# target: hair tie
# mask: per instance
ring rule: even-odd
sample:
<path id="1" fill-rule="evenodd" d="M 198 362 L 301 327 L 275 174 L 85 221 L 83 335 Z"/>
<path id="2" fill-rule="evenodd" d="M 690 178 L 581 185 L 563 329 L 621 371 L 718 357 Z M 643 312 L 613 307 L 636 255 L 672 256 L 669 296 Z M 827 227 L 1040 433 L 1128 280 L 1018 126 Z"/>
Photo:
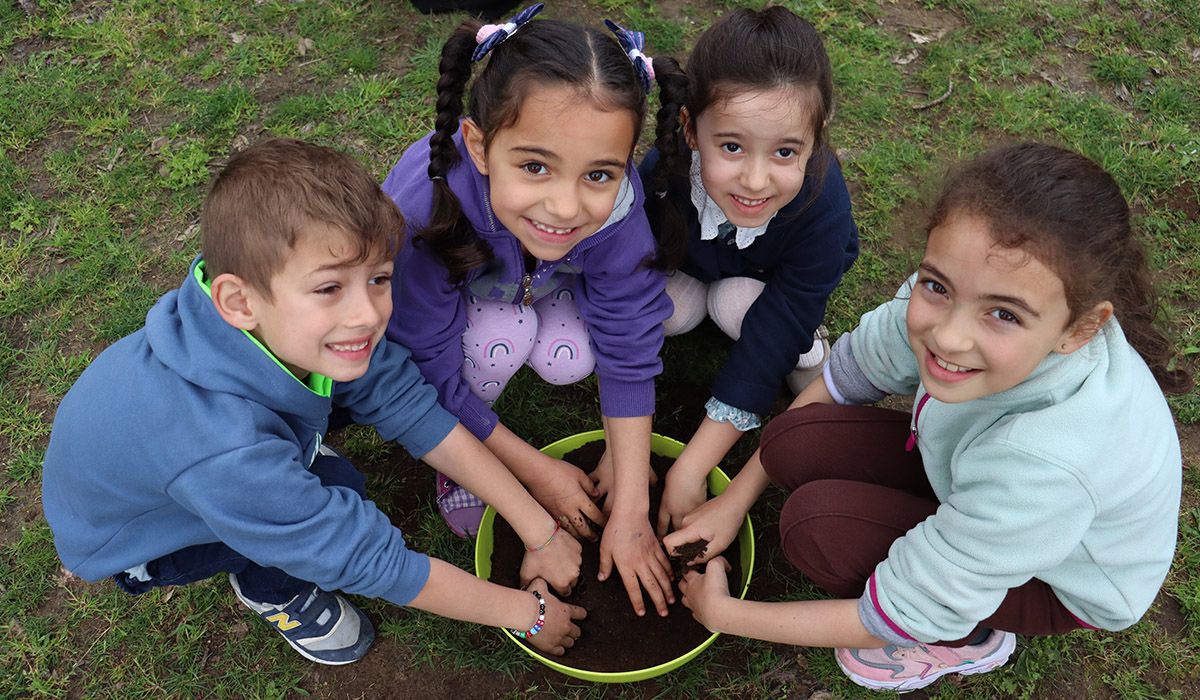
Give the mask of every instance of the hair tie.
<path id="1" fill-rule="evenodd" d="M 607 27 L 616 37 L 622 48 L 631 61 L 645 93 L 649 93 L 655 76 L 652 63 L 652 58 L 643 53 L 645 46 L 645 36 L 643 32 L 628 30 L 612 21 L 605 18 L 604 22 Z"/>
<path id="2" fill-rule="evenodd" d="M 537 3 L 521 11 L 502 25 L 490 24 L 483 25 L 477 32 L 476 37 L 477 46 L 472 55 L 472 61 L 476 62 L 481 60 L 485 57 L 497 46 L 517 32 L 520 28 L 544 9 L 544 3 Z"/>

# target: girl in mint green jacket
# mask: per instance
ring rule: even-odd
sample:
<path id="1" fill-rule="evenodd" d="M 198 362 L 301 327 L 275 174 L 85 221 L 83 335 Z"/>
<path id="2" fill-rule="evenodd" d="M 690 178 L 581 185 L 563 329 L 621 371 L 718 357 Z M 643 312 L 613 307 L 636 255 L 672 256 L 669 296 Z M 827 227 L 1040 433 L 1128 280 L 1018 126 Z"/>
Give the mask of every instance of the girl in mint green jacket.
<path id="1" fill-rule="evenodd" d="M 1167 367 L 1171 348 L 1153 324 L 1154 307 L 1144 255 L 1133 237 L 1128 206 L 1112 176 L 1082 155 L 1047 145 L 1021 144 L 994 149 L 951 174 L 932 215 L 923 262 L 892 300 L 863 316 L 858 328 L 837 341 L 822 381 L 814 382 L 765 430 L 760 447 L 726 492 L 684 517 L 683 527 L 663 540 L 669 552 L 690 541 L 708 540 L 705 572 L 688 574 L 679 587 L 696 618 L 711 630 L 800 645 L 837 647 L 838 664 L 856 683 L 876 689 L 912 690 L 948 673 L 981 673 L 1006 663 L 1018 634 L 1061 634 L 1078 628 L 1124 629 L 1146 613 L 1169 570 L 1175 543 L 1181 484 L 1181 449 L 1163 392 L 1190 389 L 1190 375 Z M 721 559 L 712 559 L 731 542 L 748 509 L 771 480 L 792 492 L 780 515 L 781 542 L 790 562 L 837 600 L 761 603 L 730 598 Z M 912 414 L 861 405 L 889 394 L 915 394 Z"/>

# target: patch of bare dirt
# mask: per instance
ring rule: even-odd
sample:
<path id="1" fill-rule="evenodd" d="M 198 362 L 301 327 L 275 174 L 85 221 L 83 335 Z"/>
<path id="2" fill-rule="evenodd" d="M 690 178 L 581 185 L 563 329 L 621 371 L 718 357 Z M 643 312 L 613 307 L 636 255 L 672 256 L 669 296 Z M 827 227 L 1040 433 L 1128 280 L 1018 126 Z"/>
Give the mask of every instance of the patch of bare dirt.
<path id="1" fill-rule="evenodd" d="M 1176 420 L 1176 427 L 1180 440 L 1184 469 L 1200 469 L 1200 423 L 1194 424 L 1184 424 Z"/>
<path id="2" fill-rule="evenodd" d="M 1095 94 L 1112 93 L 1098 85 L 1092 77 L 1089 66 L 1089 58 L 1085 55 L 1065 47 L 1061 47 L 1042 57 L 1038 62 L 1037 74 L 1048 84 L 1056 89 L 1074 94 Z"/>
<path id="3" fill-rule="evenodd" d="M 1181 212 L 1190 219 L 1195 220 L 1200 219 L 1200 189 L 1195 182 L 1181 182 L 1163 197 L 1161 203 L 1171 209 Z"/>

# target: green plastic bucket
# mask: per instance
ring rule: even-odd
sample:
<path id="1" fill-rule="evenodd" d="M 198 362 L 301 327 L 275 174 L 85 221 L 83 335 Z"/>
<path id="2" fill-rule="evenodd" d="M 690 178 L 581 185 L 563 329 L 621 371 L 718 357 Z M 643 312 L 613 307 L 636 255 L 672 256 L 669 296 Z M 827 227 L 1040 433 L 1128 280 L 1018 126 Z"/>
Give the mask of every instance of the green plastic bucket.
<path id="1" fill-rule="evenodd" d="M 618 672 L 599 672 L 571 667 L 562 660 L 552 659 L 521 643 L 507 630 L 502 630 L 505 635 L 533 658 L 563 674 L 584 680 L 606 683 L 637 682 L 655 677 L 680 667 L 697 656 L 715 641 L 719 634 L 714 633 L 690 651 L 670 661 L 647 668 Z M 475 567 L 477 576 L 485 580 L 490 578 L 493 546 L 493 527 L 496 513 L 489 505 L 482 519 L 475 546 Z M 750 581 L 754 563 L 754 535 L 748 515 L 738 534 L 742 578 L 736 589 L 738 598 L 744 598 Z M 558 458 L 588 443 L 605 438 L 603 430 L 595 430 L 564 438 L 541 449 L 546 454 Z M 683 443 L 654 433 L 651 438 L 651 450 L 656 454 L 671 458 L 677 457 L 685 447 Z M 707 481 L 710 494 L 717 495 L 724 491 L 731 480 L 718 467 L 709 472 Z"/>

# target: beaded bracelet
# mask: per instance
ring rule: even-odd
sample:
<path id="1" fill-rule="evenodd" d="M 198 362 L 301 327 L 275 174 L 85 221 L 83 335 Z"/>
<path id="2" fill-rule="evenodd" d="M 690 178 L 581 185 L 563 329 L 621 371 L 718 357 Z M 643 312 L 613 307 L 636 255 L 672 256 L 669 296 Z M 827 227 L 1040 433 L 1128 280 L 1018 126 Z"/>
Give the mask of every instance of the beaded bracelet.
<path id="1" fill-rule="evenodd" d="M 562 527 L 559 522 L 555 520 L 555 525 L 551 534 L 543 544 L 535 548 L 526 547 L 527 552 L 532 552 L 541 551 L 551 543 Z"/>
<path id="2" fill-rule="evenodd" d="M 546 601 L 539 591 L 531 591 L 532 595 L 539 601 L 539 611 L 537 619 L 531 629 L 527 631 L 521 631 L 510 628 L 509 631 L 515 636 L 519 638 L 524 639 L 534 636 L 540 632 L 544 626 L 545 622 Z"/>

